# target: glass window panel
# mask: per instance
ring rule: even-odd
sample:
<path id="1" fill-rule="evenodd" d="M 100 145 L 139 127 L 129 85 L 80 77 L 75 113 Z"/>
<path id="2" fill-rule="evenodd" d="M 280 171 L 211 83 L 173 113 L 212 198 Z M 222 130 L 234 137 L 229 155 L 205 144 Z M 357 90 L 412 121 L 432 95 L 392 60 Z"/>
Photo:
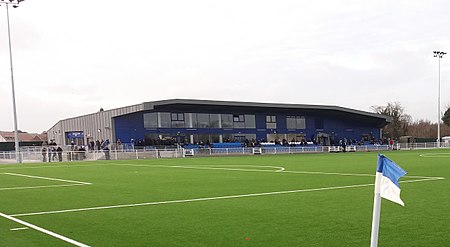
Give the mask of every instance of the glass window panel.
<path id="1" fill-rule="evenodd" d="M 195 113 L 186 113 L 185 116 L 185 127 L 188 128 L 196 128 L 197 126 L 197 118 Z"/>
<path id="2" fill-rule="evenodd" d="M 276 116 L 266 116 L 266 122 L 269 123 L 276 123 Z"/>
<path id="3" fill-rule="evenodd" d="M 277 128 L 277 124 L 275 123 L 266 123 L 266 129 L 276 129 Z"/>
<path id="4" fill-rule="evenodd" d="M 163 128 L 170 128 L 171 126 L 171 117 L 170 113 L 166 112 L 162 112 L 158 114 L 160 114 L 160 120 L 159 118 L 160 123 L 160 127 Z"/>
<path id="5" fill-rule="evenodd" d="M 209 114 L 205 113 L 197 113 L 197 127 L 200 128 L 208 128 L 210 127 L 210 123 Z"/>
<path id="6" fill-rule="evenodd" d="M 296 129 L 296 121 L 295 117 L 289 116 L 287 118 L 287 129 Z"/>
<path id="7" fill-rule="evenodd" d="M 222 114 L 221 116 L 222 128 L 232 128 L 233 126 L 233 115 L 229 114 Z"/>
<path id="8" fill-rule="evenodd" d="M 172 121 L 172 128 L 184 128 L 185 126 L 185 122 L 183 121 Z"/>
<path id="9" fill-rule="evenodd" d="M 157 114 L 156 112 L 154 113 L 147 113 L 143 115 L 144 119 L 144 128 L 149 129 L 154 129 L 158 127 L 158 121 Z"/>
<path id="10" fill-rule="evenodd" d="M 255 117 L 255 115 L 245 115 L 245 127 L 248 128 L 256 128 Z"/>
<path id="11" fill-rule="evenodd" d="M 210 114 L 210 127 L 213 128 L 219 128 L 219 114 Z"/>
<path id="12" fill-rule="evenodd" d="M 306 124 L 305 117 L 298 117 L 296 120 L 297 124 L 296 122 L 297 129 L 306 129 Z"/>
<path id="13" fill-rule="evenodd" d="M 245 122 L 234 122 L 233 125 L 234 128 L 245 128 Z"/>

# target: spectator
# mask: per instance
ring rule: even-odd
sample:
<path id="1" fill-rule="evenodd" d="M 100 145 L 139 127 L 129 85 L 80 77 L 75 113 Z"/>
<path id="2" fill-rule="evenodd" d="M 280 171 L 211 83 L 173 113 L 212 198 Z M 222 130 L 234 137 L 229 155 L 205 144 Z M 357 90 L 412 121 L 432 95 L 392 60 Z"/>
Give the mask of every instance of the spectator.
<path id="1" fill-rule="evenodd" d="M 46 162 L 47 152 L 47 150 L 45 146 L 42 148 L 42 152 L 43 160 L 41 161 Z"/>
<path id="2" fill-rule="evenodd" d="M 61 162 L 62 162 L 62 153 L 63 151 L 61 147 L 59 145 L 58 148 L 56 150 L 58 157 L 58 161 Z"/>
<path id="3" fill-rule="evenodd" d="M 52 159 L 54 162 L 57 156 L 56 148 L 53 146 L 51 147 Z"/>
<path id="4" fill-rule="evenodd" d="M 47 149 L 47 161 L 50 162 L 52 161 L 52 150 L 50 146 L 48 146 Z"/>

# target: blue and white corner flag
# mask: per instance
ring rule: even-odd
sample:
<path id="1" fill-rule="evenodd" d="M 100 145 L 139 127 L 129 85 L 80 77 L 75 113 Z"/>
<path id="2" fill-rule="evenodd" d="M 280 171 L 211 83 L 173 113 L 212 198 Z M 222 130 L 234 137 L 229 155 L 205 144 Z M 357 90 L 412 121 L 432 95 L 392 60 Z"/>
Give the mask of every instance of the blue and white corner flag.
<path id="1" fill-rule="evenodd" d="M 401 176 L 407 175 L 405 171 L 391 160 L 379 153 L 378 158 L 378 162 L 375 183 L 374 207 L 373 210 L 372 231 L 371 238 L 371 247 L 378 247 L 378 234 L 380 217 L 381 203 L 381 197 L 404 206 L 404 202 L 400 199 L 400 188 L 398 180 Z"/>
<path id="2" fill-rule="evenodd" d="M 400 199 L 400 187 L 398 181 L 400 177 L 406 175 L 406 172 L 400 167 L 384 155 L 378 154 L 378 160 L 377 171 L 376 176 L 382 178 L 376 179 L 375 186 L 375 194 L 378 190 L 381 197 L 404 206 L 404 202 Z"/>

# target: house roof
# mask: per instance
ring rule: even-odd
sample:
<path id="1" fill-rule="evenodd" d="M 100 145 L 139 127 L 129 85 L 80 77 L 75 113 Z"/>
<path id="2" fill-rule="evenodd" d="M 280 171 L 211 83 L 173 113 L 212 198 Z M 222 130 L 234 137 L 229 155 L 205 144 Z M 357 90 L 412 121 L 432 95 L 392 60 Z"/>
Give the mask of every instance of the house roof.
<path id="1" fill-rule="evenodd" d="M 46 141 L 46 139 L 41 139 L 41 136 L 39 136 L 43 134 L 32 134 L 25 132 L 20 132 L 18 133 L 20 142 L 29 142 L 42 141 Z M 14 131 L 9 132 L 7 131 L 0 131 L 0 136 L 1 136 L 8 142 L 12 141 L 11 142 L 15 141 L 15 135 Z"/>

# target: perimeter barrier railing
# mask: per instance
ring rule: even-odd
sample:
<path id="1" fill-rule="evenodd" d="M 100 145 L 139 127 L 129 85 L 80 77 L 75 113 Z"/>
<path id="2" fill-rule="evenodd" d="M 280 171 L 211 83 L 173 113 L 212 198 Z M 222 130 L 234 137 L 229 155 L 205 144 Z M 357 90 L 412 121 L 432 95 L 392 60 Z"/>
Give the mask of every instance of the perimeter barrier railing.
<path id="1" fill-rule="evenodd" d="M 240 155 L 271 154 L 289 154 L 312 153 L 337 152 L 344 152 L 343 147 L 339 146 L 265 146 L 256 148 L 250 147 L 226 148 L 197 148 L 193 149 L 173 148 L 155 149 L 112 150 L 76 151 L 50 152 L 44 153 L 35 149 L 23 149 L 19 154 L 23 163 L 44 162 L 77 161 L 112 160 L 128 160 L 147 159 L 170 158 L 177 158 L 193 156 L 221 156 Z M 392 146 L 388 145 L 364 145 L 346 146 L 346 152 L 364 152 L 375 151 L 398 150 L 432 149 L 441 148 L 450 148 L 450 143 L 440 143 L 432 142 L 430 143 L 399 143 Z M 13 150 L 8 152 L 0 152 L 0 164 L 16 163 L 16 154 Z"/>

